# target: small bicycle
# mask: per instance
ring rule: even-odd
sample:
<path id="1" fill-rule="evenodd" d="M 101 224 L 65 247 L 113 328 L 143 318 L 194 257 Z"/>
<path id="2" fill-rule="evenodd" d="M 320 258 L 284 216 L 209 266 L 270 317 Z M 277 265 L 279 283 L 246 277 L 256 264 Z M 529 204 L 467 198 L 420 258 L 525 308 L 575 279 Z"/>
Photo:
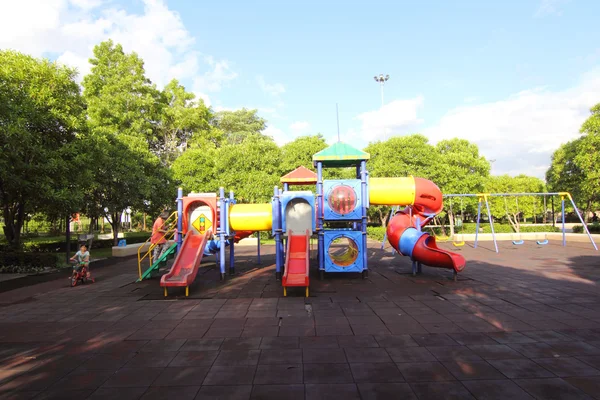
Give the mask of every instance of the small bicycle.
<path id="1" fill-rule="evenodd" d="M 79 263 L 75 261 L 74 264 L 78 265 L 73 271 L 71 279 L 71 287 L 75 287 L 80 280 L 83 285 L 89 281 L 95 283 L 95 279 L 89 274 L 88 269 L 83 263 Z"/>

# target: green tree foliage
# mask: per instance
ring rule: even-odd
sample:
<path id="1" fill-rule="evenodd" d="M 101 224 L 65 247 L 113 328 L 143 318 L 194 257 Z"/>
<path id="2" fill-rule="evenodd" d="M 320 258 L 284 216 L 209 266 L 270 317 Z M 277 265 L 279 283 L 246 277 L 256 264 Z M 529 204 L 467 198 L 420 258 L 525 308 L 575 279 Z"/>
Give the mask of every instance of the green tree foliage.
<path id="1" fill-rule="evenodd" d="M 248 136 L 262 132 L 266 127 L 266 120 L 258 116 L 257 110 L 250 110 L 244 108 L 234 111 L 221 111 L 216 113 L 214 121 L 214 126 L 222 133 L 226 143 L 231 144 L 239 144 Z"/>
<path id="2" fill-rule="evenodd" d="M 300 166 L 303 166 L 314 171 L 312 156 L 316 153 L 328 147 L 323 136 L 319 134 L 314 135 L 300 136 L 293 141 L 286 144 L 281 148 L 282 154 L 281 173 L 285 174 L 295 169 Z"/>
<path id="3" fill-rule="evenodd" d="M 201 138 L 207 138 L 211 129 L 209 124 L 212 118 L 212 113 L 204 104 L 202 100 L 196 101 L 193 93 L 186 92 L 185 88 L 176 80 L 172 80 L 163 90 L 160 94 L 160 107 L 155 127 L 155 132 L 151 141 L 151 150 L 160 157 L 164 164 L 169 165 L 180 155 L 194 134 L 196 142 Z"/>
<path id="4" fill-rule="evenodd" d="M 88 124 L 95 134 L 107 134 L 143 137 L 147 140 L 153 140 L 153 123 L 159 109 L 159 92 L 145 75 L 143 62 L 136 53 L 125 54 L 120 44 L 115 45 L 111 39 L 95 46 L 93 53 L 95 57 L 89 60 L 92 65 L 91 72 L 83 78 L 84 96 L 87 103 Z"/>
<path id="5" fill-rule="evenodd" d="M 79 88 L 75 81 L 76 71 L 45 60 L 40 60 L 14 51 L 0 51 L 0 147 L 2 155 L 0 159 L 0 203 L 3 212 L 5 237 L 12 246 L 18 247 L 20 243 L 20 232 L 27 213 L 52 210 L 66 214 L 77 205 L 79 195 L 74 177 L 80 168 L 78 164 L 80 151 L 79 142 L 84 134 L 83 113 L 84 107 Z"/>
<path id="6" fill-rule="evenodd" d="M 174 186 L 169 170 L 161 164 L 160 159 L 150 151 L 148 143 L 154 140 L 154 122 L 161 110 L 158 92 L 144 74 L 143 62 L 135 53 L 125 54 L 121 46 L 108 41 L 97 45 L 94 50 L 94 58 L 89 61 L 93 66 L 90 73 L 83 79 L 84 97 L 88 104 L 88 124 L 91 134 L 90 146 L 91 164 L 97 168 L 93 178 L 93 185 L 87 194 L 88 213 L 92 215 L 102 214 L 108 218 L 113 230 L 114 240 L 116 245 L 121 213 L 128 207 L 149 212 L 155 212 L 173 201 Z M 156 144 L 162 141 L 168 153 L 172 145 L 166 143 L 170 140 L 179 140 L 178 133 L 169 132 L 166 139 L 156 139 Z M 167 92 L 181 94 L 181 88 L 173 83 Z M 165 123 L 161 127 L 168 131 L 169 116 L 158 120 Z"/>
<path id="7" fill-rule="evenodd" d="M 239 145 L 229 144 L 219 148 L 216 154 L 216 161 L 215 176 L 219 185 L 229 190 L 233 190 L 238 201 L 245 203 L 264 202 L 269 201 L 272 195 L 274 186 L 279 186 L 280 167 L 282 156 L 281 150 L 271 138 L 258 134 L 249 134 Z"/>
<path id="8" fill-rule="evenodd" d="M 582 136 L 579 138 L 562 145 L 553 153 L 551 165 L 546 174 L 549 190 L 558 192 L 566 191 L 571 193 L 579 208 L 591 211 L 597 206 L 600 199 L 600 154 L 598 150 L 600 146 L 600 103 L 591 109 L 591 115 L 582 125 L 581 130 Z"/>
<path id="9" fill-rule="evenodd" d="M 206 142 L 204 146 L 199 146 L 187 149 L 183 154 L 176 159 L 172 166 L 173 176 L 176 181 L 179 182 L 185 193 L 194 192 L 214 192 L 218 191 L 220 183 L 216 175 L 216 170 L 217 150 L 213 143 Z"/>
<path id="10" fill-rule="evenodd" d="M 510 196 L 506 197 L 490 197 L 489 202 L 491 213 L 495 219 L 503 219 L 505 216 L 515 231 L 519 233 L 520 223 L 527 218 L 533 218 L 534 212 L 539 215 L 544 211 L 543 202 L 543 197 L 539 196 L 525 196 L 523 197 Z M 543 181 L 537 178 L 524 175 L 513 177 L 506 175 L 499 176 L 490 176 L 485 185 L 485 191 L 489 193 L 536 193 L 545 192 L 545 186 Z"/>

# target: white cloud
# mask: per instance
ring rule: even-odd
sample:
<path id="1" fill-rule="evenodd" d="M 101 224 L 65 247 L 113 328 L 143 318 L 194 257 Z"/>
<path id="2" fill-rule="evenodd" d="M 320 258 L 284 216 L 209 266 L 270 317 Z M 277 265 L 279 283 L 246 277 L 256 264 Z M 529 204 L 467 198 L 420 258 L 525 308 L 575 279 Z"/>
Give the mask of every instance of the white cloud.
<path id="1" fill-rule="evenodd" d="M 562 16 L 562 6 L 569 2 L 571 0 L 541 0 L 541 1 L 534 15 L 536 18 L 552 15 Z"/>
<path id="2" fill-rule="evenodd" d="M 272 125 L 268 125 L 264 131 L 262 132 L 264 135 L 271 136 L 279 146 L 280 146 L 288 142 L 293 139 L 289 136 L 289 135 L 285 133 L 280 129 Z"/>
<path id="3" fill-rule="evenodd" d="M 374 111 L 365 112 L 355 118 L 360 121 L 361 125 L 360 130 L 349 130 L 342 140 L 352 144 L 356 142 L 366 145 L 368 142 L 380 140 L 396 135 L 401 135 L 413 132 L 415 128 L 424 121 L 418 117 L 418 110 L 423 106 L 424 100 L 423 96 L 418 96 L 414 98 L 406 100 L 395 100 Z"/>
<path id="4" fill-rule="evenodd" d="M 310 123 L 306 121 L 298 121 L 291 124 L 290 127 L 291 130 L 297 133 L 299 133 L 307 131 L 310 127 Z"/>
<path id="5" fill-rule="evenodd" d="M 186 28 L 177 12 L 170 10 L 163 0 L 142 0 L 144 7 L 141 13 L 130 13 L 112 1 L 94 0 L 24 0 L 16 1 L 2 0 L 0 18 L 0 48 L 10 48 L 37 56 L 52 56 L 62 63 L 77 67 L 81 76 L 89 71 L 88 59 L 92 56 L 93 47 L 100 42 L 110 38 L 123 45 L 125 51 L 138 53 L 144 61 L 148 77 L 160 87 L 172 78 L 189 79 L 193 82 L 193 90 L 198 96 L 206 98 L 205 91 L 218 91 L 228 82 L 238 77 L 225 60 L 215 60 L 194 50 L 194 38 Z"/>
<path id="6" fill-rule="evenodd" d="M 285 92 L 285 88 L 283 84 L 279 83 L 270 84 L 266 82 L 263 76 L 258 76 L 256 79 L 257 82 L 262 91 L 268 94 L 273 96 L 277 96 L 284 93 Z"/>
<path id="7" fill-rule="evenodd" d="M 480 151 L 489 159 L 495 159 L 494 174 L 508 173 L 512 175 L 522 173 L 543 177 L 550 162 L 550 156 L 560 145 L 577 137 L 581 125 L 589 115 L 589 109 L 600 100 L 600 69 L 585 74 L 576 86 L 562 91 L 553 91 L 547 88 L 541 88 L 526 90 L 499 101 L 458 107 L 451 110 L 434 126 L 422 132 L 433 142 L 448 138 L 459 137 L 467 139 L 479 145 Z"/>

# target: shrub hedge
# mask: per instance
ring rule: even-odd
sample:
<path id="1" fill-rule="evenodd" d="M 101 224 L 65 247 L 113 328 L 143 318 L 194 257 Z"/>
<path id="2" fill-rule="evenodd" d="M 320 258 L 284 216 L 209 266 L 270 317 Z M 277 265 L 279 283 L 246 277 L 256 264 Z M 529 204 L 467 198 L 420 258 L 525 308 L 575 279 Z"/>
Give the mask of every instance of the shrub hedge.
<path id="1" fill-rule="evenodd" d="M 31 269 L 41 269 L 47 267 L 56 267 L 56 255 L 51 253 L 36 253 L 20 251 L 18 252 L 0 252 L 0 266 L 2 272 L 13 272 L 13 269 L 20 267 L 25 267 Z"/>
<path id="2" fill-rule="evenodd" d="M 588 229 L 591 233 L 600 233 L 600 224 L 596 223 L 592 224 L 587 225 Z M 581 225 L 576 225 L 574 226 L 573 227 L 573 232 L 576 233 L 584 233 L 583 226 Z"/>

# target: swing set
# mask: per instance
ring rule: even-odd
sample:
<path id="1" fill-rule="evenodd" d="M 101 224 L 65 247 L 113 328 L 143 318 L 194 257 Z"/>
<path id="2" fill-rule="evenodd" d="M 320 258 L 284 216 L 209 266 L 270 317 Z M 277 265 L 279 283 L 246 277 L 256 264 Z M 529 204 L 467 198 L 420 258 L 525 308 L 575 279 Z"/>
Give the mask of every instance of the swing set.
<path id="1" fill-rule="evenodd" d="M 507 197 L 515 197 L 515 202 L 517 210 L 516 221 L 518 224 L 518 215 L 520 214 L 518 198 L 525 196 L 544 196 L 544 213 L 546 209 L 546 200 L 547 196 L 551 196 L 553 205 L 554 196 L 560 196 L 561 200 L 562 245 L 566 247 L 565 210 L 565 199 L 569 200 L 591 243 L 597 252 L 598 248 L 591 235 L 588 228 L 575 204 L 571 194 L 567 192 L 550 192 L 548 193 L 490 193 L 468 194 L 447 194 L 443 196 L 450 198 L 450 212 L 452 212 L 452 198 L 457 197 L 461 199 L 461 218 L 462 216 L 462 198 L 469 197 L 476 197 L 478 200 L 478 206 L 476 226 L 474 248 L 477 248 L 479 231 L 481 219 L 482 206 L 485 204 L 486 209 L 496 253 L 499 253 L 493 221 L 490 210 L 489 201 L 489 197 L 503 197 L 506 212 L 508 215 L 508 208 Z M 544 240 L 536 240 L 536 244 L 540 246 L 547 245 L 549 242 L 546 234 Z M 517 240 L 512 240 L 513 245 L 518 246 L 522 245 L 526 242 L 520 238 Z M 464 241 L 454 245 L 458 247 L 464 245 Z M 533 204 L 535 216 L 535 200 Z"/>

